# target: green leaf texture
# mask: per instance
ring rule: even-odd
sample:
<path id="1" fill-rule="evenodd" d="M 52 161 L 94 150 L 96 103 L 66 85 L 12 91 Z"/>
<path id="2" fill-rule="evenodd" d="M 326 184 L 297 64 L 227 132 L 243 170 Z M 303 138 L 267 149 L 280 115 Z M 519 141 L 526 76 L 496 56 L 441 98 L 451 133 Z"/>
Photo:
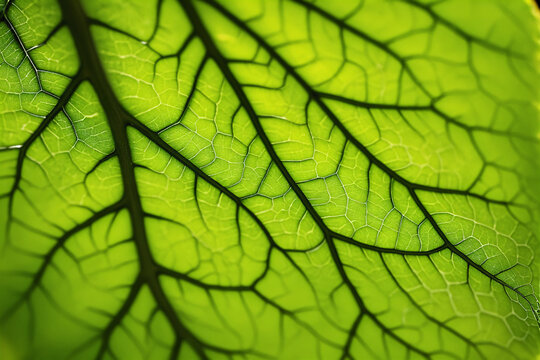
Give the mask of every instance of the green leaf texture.
<path id="1" fill-rule="evenodd" d="M 539 14 L 530 0 L 0 0 L 0 311 L 0 359 L 36 359 L 537 359 L 540 354 L 540 243 Z"/>

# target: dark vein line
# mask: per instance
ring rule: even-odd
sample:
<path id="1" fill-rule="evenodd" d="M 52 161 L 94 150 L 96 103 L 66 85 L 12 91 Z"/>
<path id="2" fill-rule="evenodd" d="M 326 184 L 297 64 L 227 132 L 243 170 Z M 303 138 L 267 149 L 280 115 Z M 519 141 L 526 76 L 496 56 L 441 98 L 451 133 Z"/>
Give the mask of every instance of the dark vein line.
<path id="1" fill-rule="evenodd" d="M 116 152 L 115 150 L 110 153 L 99 159 L 94 165 L 85 175 L 85 180 L 94 172 L 98 169 L 97 168 L 106 162 L 115 157 L 116 157 Z"/>
<path id="2" fill-rule="evenodd" d="M 89 71 L 91 84 L 96 88 L 96 92 L 105 112 L 112 133 L 119 162 L 124 186 L 124 192 L 123 199 L 130 214 L 134 241 L 136 246 L 140 264 L 140 276 L 149 287 L 156 301 L 174 330 L 177 342 L 183 340 L 187 341 L 201 358 L 206 358 L 199 341 L 180 321 L 174 309 L 162 289 L 150 251 L 144 223 L 144 218 L 136 181 L 127 133 L 127 123 L 123 109 L 118 101 L 106 76 L 90 33 L 90 25 L 79 1 L 69 0 L 60 0 L 61 9 L 67 24 L 75 41 L 82 67 Z M 176 357 L 175 349 L 180 348 L 176 344 L 172 350 L 171 356 Z"/>
<path id="3" fill-rule="evenodd" d="M 138 131 L 163 150 L 170 156 L 181 163 L 193 172 L 195 173 L 196 177 L 199 177 L 223 193 L 239 206 L 254 220 L 264 233 L 267 239 L 273 244 L 278 247 L 268 230 L 258 217 L 235 195 L 228 189 L 204 172 L 181 154 L 154 132 L 129 114 L 126 113 L 128 124 Z"/>
<path id="4" fill-rule="evenodd" d="M 155 133 L 130 115 L 126 114 L 130 126 L 134 128 L 163 150 L 170 156 L 181 163 L 195 173 L 197 178 L 198 176 L 227 196 L 241 208 L 255 221 L 258 226 L 264 233 L 268 241 L 275 247 L 283 253 L 288 252 L 294 252 L 294 250 L 285 249 L 278 245 L 272 237 L 267 228 L 253 211 L 245 205 L 242 199 L 204 172 L 167 143 Z M 342 234 L 329 230 L 329 235 L 357 247 L 369 250 L 406 255 L 428 255 L 441 250 L 445 248 L 445 245 L 430 250 L 422 251 L 409 251 L 389 248 L 385 248 L 362 243 Z"/>
<path id="5" fill-rule="evenodd" d="M 480 265 L 470 259 L 453 245 L 427 210 L 416 194 L 416 190 L 421 190 L 444 193 L 460 194 L 483 199 L 481 196 L 468 193 L 458 190 L 447 190 L 414 184 L 405 179 L 390 168 L 377 158 L 362 144 L 350 133 L 336 116 L 321 99 L 318 93 L 314 92 L 303 78 L 262 38 L 221 5 L 216 3 L 212 0 L 200 0 L 213 7 L 244 31 L 254 38 L 257 42 L 267 50 L 271 56 L 277 60 L 284 68 L 302 87 L 315 102 L 320 106 L 323 111 L 343 133 L 347 139 L 351 142 L 373 163 L 390 176 L 407 188 L 416 205 L 417 205 L 441 238 L 450 249 L 473 267 L 491 279 L 497 282 L 503 286 L 514 291 L 530 304 L 533 307 L 529 300 L 517 289 L 514 288 L 502 280 L 490 273 Z M 316 7 L 310 4 L 310 8 L 316 8 Z M 539 316 L 533 310 L 535 317 Z M 319 8 L 317 12 L 323 12 Z M 296 0 L 302 3 L 304 2 L 300 0 Z"/>
<path id="6" fill-rule="evenodd" d="M 394 248 L 386 248 L 378 246 L 371 245 L 357 241 L 348 237 L 330 230 L 329 229 L 329 234 L 333 237 L 348 244 L 362 248 L 368 250 L 375 251 L 381 253 L 387 253 L 400 255 L 407 256 L 428 256 L 448 248 L 447 244 L 444 244 L 429 250 L 422 251 L 418 251 L 402 250 Z"/>
<path id="7" fill-rule="evenodd" d="M 26 301 L 27 301 L 35 289 L 40 286 L 40 282 L 58 250 L 64 246 L 67 240 L 77 233 L 88 227 L 100 219 L 106 216 L 122 209 L 124 205 L 122 201 L 115 204 L 111 205 L 96 212 L 86 220 L 78 224 L 66 232 L 59 238 L 57 240 L 53 247 L 44 255 L 44 259 L 39 268 L 32 276 L 33 276 L 32 282 L 22 295 L 19 301 L 11 308 L 0 318 L 0 322 L 3 322 L 8 317 L 13 314 L 18 307 Z"/>
<path id="8" fill-rule="evenodd" d="M 292 259 L 289 253 L 297 251 L 293 250 L 285 249 L 275 242 L 269 231 L 259 218 L 250 208 L 246 206 L 242 200 L 228 189 L 204 172 L 181 154 L 173 148 L 154 132 L 148 128 L 138 120 L 126 112 L 126 118 L 130 125 L 157 145 L 161 149 L 165 151 L 173 158 L 181 163 L 193 172 L 196 176 L 201 178 L 209 184 L 227 196 L 252 219 L 263 232 L 271 247 L 276 249 L 289 260 L 293 267 L 306 279 L 308 279 L 302 270 Z M 166 219 L 150 214 L 146 215 L 162 220 L 171 221 L 170 219 Z"/>
<path id="9" fill-rule="evenodd" d="M 13 3 L 13 0 L 7 0 L 2 9 L 2 11 L 0 15 L 0 21 L 4 21 L 4 17 L 5 19 L 9 10 Z"/>
<path id="10" fill-rule="evenodd" d="M 383 254 L 380 254 L 380 259 L 388 273 L 394 282 L 396 286 L 404 295 L 420 312 L 424 316 L 430 321 L 438 325 L 442 328 L 451 333 L 455 336 L 459 338 L 470 346 L 474 349 L 476 349 L 476 344 L 470 339 L 465 336 L 461 334 L 453 328 L 430 315 L 415 301 L 411 295 L 407 290 L 403 288 L 401 284 L 391 271 L 387 263 Z M 485 359 L 484 354 L 483 356 L 480 352 L 482 359 Z"/>
<path id="11" fill-rule="evenodd" d="M 439 193 L 444 193 L 474 197 L 487 202 L 504 205 L 510 204 L 505 201 L 493 200 L 472 192 L 466 190 L 448 189 L 419 184 L 411 182 L 404 178 L 386 165 L 370 152 L 364 145 L 360 143 L 332 112 L 323 100 L 323 95 L 328 95 L 314 91 L 297 71 L 292 67 L 269 45 L 267 41 L 242 22 L 237 17 L 222 6 L 213 0 L 200 0 L 216 9 L 237 26 L 256 40 L 258 44 L 264 48 L 301 86 L 309 96 L 315 102 L 340 130 L 345 136 L 347 140 L 354 144 L 359 150 L 367 156 L 370 161 L 380 168 L 390 176 L 408 188 L 423 190 Z M 342 101 L 348 101 L 357 104 L 360 106 L 365 105 L 369 109 L 373 104 L 358 102 L 355 100 L 343 98 L 335 95 L 330 95 L 335 99 L 339 98 Z M 429 106 L 432 112 L 441 117 L 456 123 L 456 121 L 432 106 Z M 413 106 L 410 110 L 426 110 L 427 106 Z M 405 107 L 388 105 L 389 109 L 394 109 L 398 110 Z M 375 105 L 385 107 L 387 105 Z"/>
<path id="12" fill-rule="evenodd" d="M 144 283 L 144 281 L 139 275 L 131 286 L 129 293 L 127 297 L 118 311 L 111 319 L 103 331 L 101 336 L 103 340 L 102 341 L 96 358 L 101 360 L 109 349 L 109 344 L 113 333 L 115 329 L 119 326 L 123 319 L 128 313 L 135 301 Z"/>
<path id="13" fill-rule="evenodd" d="M 530 306 L 534 316 L 538 322 L 538 317 L 530 300 L 518 289 L 511 286 L 504 281 L 493 274 L 492 274 L 481 265 L 476 263 L 456 247 L 447 237 L 433 217 L 420 200 L 415 190 L 413 189 L 408 189 L 410 194 L 414 201 L 431 224 L 434 229 L 450 250 L 461 258 L 472 267 L 490 279 L 498 283 L 502 286 L 511 290 L 524 299 Z"/>
<path id="14" fill-rule="evenodd" d="M 7 16 L 2 19 L 7 25 L 9 29 L 15 38 L 16 41 L 23 52 L 24 53 L 24 57 L 21 63 L 27 58 L 32 68 L 39 86 L 39 90 L 45 93 L 54 97 L 56 97 L 43 89 L 42 83 L 40 78 L 39 71 L 23 42 L 20 36 L 11 22 Z"/>
<path id="15" fill-rule="evenodd" d="M 340 19 L 316 6 L 303 0 L 292 0 L 310 10 L 342 28 L 361 38 L 365 41 L 389 54 L 392 58 L 398 62 L 409 75 L 413 81 L 427 96 L 431 98 L 430 94 L 420 81 L 406 62 L 393 50 L 386 44 L 373 38 L 368 34 L 344 22 Z M 211 0 L 214 5 L 216 3 L 212 0 Z M 201 0 L 206 2 L 208 0 Z"/>
<path id="16" fill-rule="evenodd" d="M 45 45 L 50 41 L 52 37 L 54 37 L 65 24 L 62 22 L 60 22 L 52 29 L 44 40 L 40 43 L 31 47 L 26 51 L 30 52 Z"/>
<path id="17" fill-rule="evenodd" d="M 403 105 L 395 104 L 373 103 L 357 100 L 352 99 L 338 95 L 324 92 L 317 91 L 318 97 L 338 101 L 344 103 L 368 109 L 378 109 L 401 110 L 405 111 L 408 110 L 415 111 L 419 111 L 432 110 L 432 106 L 428 105 Z"/>
<path id="18" fill-rule="evenodd" d="M 230 285 L 225 286 L 221 285 L 209 284 L 193 278 L 180 272 L 158 265 L 157 270 L 158 273 L 178 280 L 184 281 L 206 290 L 231 291 L 254 291 L 254 285 Z"/>
<path id="19" fill-rule="evenodd" d="M 360 326 L 361 321 L 364 314 L 362 311 L 356 318 L 350 330 L 345 344 L 343 348 L 342 355 L 340 359 L 343 360 L 347 358 L 349 356 L 350 358 L 350 348 Z"/>
<path id="20" fill-rule="evenodd" d="M 195 31 L 199 36 L 205 45 L 209 55 L 216 63 L 234 91 L 240 102 L 246 110 L 252 123 L 256 130 L 270 156 L 290 186 L 302 203 L 308 212 L 323 232 L 328 243 L 330 252 L 337 269 L 341 276 L 346 286 L 349 290 L 360 308 L 360 310 L 370 317 L 376 324 L 393 338 L 406 347 L 413 349 L 414 351 L 427 357 L 427 353 L 406 342 L 387 328 L 378 318 L 367 309 L 351 281 L 348 277 L 342 264 L 332 236 L 331 236 L 328 228 L 323 221 L 287 170 L 280 158 L 277 155 L 269 139 L 263 129 L 259 119 L 256 114 L 240 83 L 237 81 L 229 67 L 226 60 L 217 48 L 214 42 L 203 23 L 193 5 L 189 0 L 184 2 L 180 2 L 191 21 Z"/>
<path id="21" fill-rule="evenodd" d="M 288 250 L 281 247 L 275 242 L 268 230 L 258 217 L 235 195 L 227 188 L 223 186 L 211 177 L 205 173 L 199 168 L 164 141 L 157 133 L 151 130 L 130 114 L 123 108 L 123 107 L 117 110 L 122 111 L 122 116 L 127 123 L 145 136 L 163 150 L 164 150 L 172 157 L 181 163 L 195 173 L 197 177 L 201 177 L 210 184 L 226 195 L 248 214 L 258 225 L 271 245 L 270 250 L 274 248 L 281 252 L 288 260 L 295 269 L 307 280 L 308 280 L 301 268 L 294 262 L 288 252 L 296 252 L 293 250 Z M 160 219 L 170 221 L 151 214 L 145 214 L 146 216 Z M 263 298 L 263 295 L 254 290 L 259 297 Z M 311 283 L 308 282 L 309 286 L 312 287 Z M 263 274 L 267 273 L 267 268 Z"/>
<path id="22" fill-rule="evenodd" d="M 418 9 L 422 10 L 429 14 L 432 19 L 442 24 L 458 35 L 465 39 L 469 42 L 475 42 L 491 50 L 514 57 L 523 59 L 525 55 L 517 52 L 513 52 L 508 49 L 487 41 L 484 39 L 475 36 L 461 29 L 456 25 L 442 16 L 432 9 L 432 5 L 428 4 L 421 4 L 415 1 L 407 0 L 398 0 Z"/>
<path id="23" fill-rule="evenodd" d="M 74 93 L 86 76 L 80 69 L 75 76 L 70 82 L 62 94 L 53 108 L 45 118 L 19 149 L 16 166 L 14 181 L 10 191 L 7 195 L 9 198 L 8 212 L 11 217 L 13 204 L 13 198 L 22 178 L 22 169 L 25 157 L 30 147 L 34 142 L 45 130 L 54 119 L 67 104 Z"/>
<path id="24" fill-rule="evenodd" d="M 201 62 L 196 71 L 193 80 L 193 84 L 188 95 L 183 109 L 182 110 L 180 115 L 177 120 L 171 124 L 166 126 L 158 131 L 156 133 L 160 134 L 179 124 L 189 110 L 190 104 L 192 100 L 195 95 L 197 88 L 198 82 L 207 62 L 207 57 L 204 57 Z M 195 37 L 194 33 L 191 37 Z"/>
<path id="25" fill-rule="evenodd" d="M 366 109 L 394 110 L 399 112 L 404 121 L 408 123 L 407 119 L 400 113 L 403 111 L 416 111 L 431 112 L 444 120 L 447 124 L 451 124 L 465 130 L 470 136 L 474 131 L 498 135 L 511 136 L 524 141 L 537 141 L 534 137 L 530 136 L 528 137 L 515 132 L 509 132 L 476 125 L 468 125 L 455 119 L 438 109 L 434 103 L 426 105 L 404 105 L 394 104 L 372 103 L 358 100 L 334 94 L 312 90 L 322 98 L 336 101 Z M 411 129 L 416 132 L 417 130 L 408 124 Z"/>

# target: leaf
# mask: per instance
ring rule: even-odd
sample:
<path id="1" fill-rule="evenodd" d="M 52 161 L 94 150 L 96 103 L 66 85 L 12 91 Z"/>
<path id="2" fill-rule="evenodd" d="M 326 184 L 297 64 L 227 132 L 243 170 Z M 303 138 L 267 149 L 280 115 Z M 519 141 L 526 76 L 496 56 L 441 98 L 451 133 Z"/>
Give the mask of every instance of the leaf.
<path id="1" fill-rule="evenodd" d="M 531 3 L 520 0 L 398 0 L 331 1 L 163 0 L 135 1 L 99 0 L 3 0 L 0 27 L 0 335 L 1 357 L 9 359 L 171 358 L 390 359 L 531 359 L 540 355 L 539 192 L 540 145 L 538 109 L 538 14 Z"/>

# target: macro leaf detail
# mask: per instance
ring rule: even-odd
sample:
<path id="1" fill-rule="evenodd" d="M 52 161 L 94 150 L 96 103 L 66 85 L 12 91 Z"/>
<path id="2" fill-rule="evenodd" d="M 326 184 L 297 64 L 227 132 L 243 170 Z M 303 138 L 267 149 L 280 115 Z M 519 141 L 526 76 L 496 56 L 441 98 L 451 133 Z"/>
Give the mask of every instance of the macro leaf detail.
<path id="1" fill-rule="evenodd" d="M 0 358 L 11 359 L 488 359 L 533 359 L 540 356 L 540 232 L 540 135 L 538 109 L 539 14 L 533 3 L 523 0 L 258 0 L 0 0 L 0 294 Z"/>

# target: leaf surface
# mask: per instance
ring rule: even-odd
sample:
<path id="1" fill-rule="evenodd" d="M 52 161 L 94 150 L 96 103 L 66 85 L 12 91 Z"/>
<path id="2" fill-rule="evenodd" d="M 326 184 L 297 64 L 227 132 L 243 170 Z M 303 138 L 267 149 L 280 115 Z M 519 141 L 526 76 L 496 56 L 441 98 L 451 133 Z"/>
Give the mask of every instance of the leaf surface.
<path id="1" fill-rule="evenodd" d="M 206 359 L 378 359 L 530 359 L 539 356 L 540 276 L 538 235 L 540 163 L 538 100 L 538 13 L 529 2 L 518 0 L 398 0 L 331 1 L 163 0 L 141 1 L 93 0 L 0 0 L 0 251 L 0 357 L 54 359 Z"/>

